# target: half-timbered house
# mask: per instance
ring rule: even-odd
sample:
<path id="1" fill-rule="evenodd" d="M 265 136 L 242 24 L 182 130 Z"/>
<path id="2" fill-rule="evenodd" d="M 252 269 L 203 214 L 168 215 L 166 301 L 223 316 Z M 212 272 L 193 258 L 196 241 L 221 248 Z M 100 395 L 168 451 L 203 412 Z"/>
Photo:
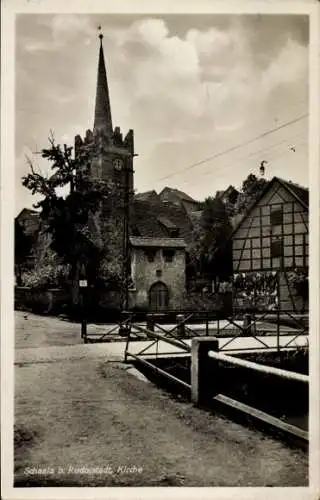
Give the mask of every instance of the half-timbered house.
<path id="1" fill-rule="evenodd" d="M 274 304 L 279 305 L 282 310 L 297 312 L 306 307 L 305 299 L 300 296 L 291 278 L 294 273 L 304 272 L 307 276 L 309 266 L 308 209 L 308 189 L 302 187 L 290 182 L 274 177 L 268 184 L 260 196 L 242 218 L 232 233 L 232 256 L 234 277 L 243 278 L 254 274 L 260 276 L 267 275 L 276 277 L 277 287 Z M 266 295 L 263 289 L 259 293 Z"/>

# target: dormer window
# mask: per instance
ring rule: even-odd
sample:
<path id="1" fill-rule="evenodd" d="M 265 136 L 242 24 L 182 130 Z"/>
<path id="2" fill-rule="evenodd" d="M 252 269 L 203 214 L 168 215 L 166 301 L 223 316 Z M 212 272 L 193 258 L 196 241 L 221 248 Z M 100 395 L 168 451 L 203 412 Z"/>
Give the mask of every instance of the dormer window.
<path id="1" fill-rule="evenodd" d="M 171 238 L 175 238 L 179 237 L 179 228 L 174 228 L 176 229 L 172 229 L 168 230 L 169 236 Z"/>
<path id="2" fill-rule="evenodd" d="M 164 217 L 161 216 L 157 218 L 157 219 L 162 228 L 165 232 L 168 237 L 173 238 L 178 237 L 179 233 L 179 228 L 170 220 Z"/>

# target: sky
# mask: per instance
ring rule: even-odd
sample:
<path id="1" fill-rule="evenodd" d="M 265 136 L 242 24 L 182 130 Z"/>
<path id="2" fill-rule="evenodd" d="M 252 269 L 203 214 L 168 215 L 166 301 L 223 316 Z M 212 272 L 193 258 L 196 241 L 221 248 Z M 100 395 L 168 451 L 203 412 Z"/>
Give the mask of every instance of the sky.
<path id="1" fill-rule="evenodd" d="M 52 129 L 57 142 L 73 145 L 75 135 L 84 135 L 86 130 L 93 127 L 94 108 L 99 44 L 97 27 L 101 25 L 111 101 L 113 125 L 120 126 L 124 135 L 131 127 L 135 134 L 135 187 L 138 192 L 154 189 L 158 192 L 166 186 L 181 189 L 199 201 L 232 184 L 239 188 L 250 172 L 259 175 L 260 162 L 265 160 L 266 178 L 278 176 L 308 187 L 308 17 L 301 15 L 158 15 L 117 15 L 19 14 L 16 19 L 16 83 L 15 96 L 16 214 L 24 207 L 31 207 L 35 200 L 21 183 L 21 177 L 29 171 L 26 155 L 30 157 L 41 173 L 47 174 L 49 166 L 34 153 L 48 146 L 48 137 Z"/>

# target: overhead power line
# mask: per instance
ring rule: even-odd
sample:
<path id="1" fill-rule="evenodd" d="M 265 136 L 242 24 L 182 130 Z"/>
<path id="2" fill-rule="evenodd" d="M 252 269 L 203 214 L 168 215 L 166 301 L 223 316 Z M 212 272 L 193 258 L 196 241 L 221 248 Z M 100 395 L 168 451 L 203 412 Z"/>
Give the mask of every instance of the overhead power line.
<path id="1" fill-rule="evenodd" d="M 215 154 L 202 160 L 196 162 L 188 166 L 173 173 L 158 179 L 158 182 L 169 179 L 184 172 L 192 169 L 214 159 L 241 148 L 242 147 L 252 143 L 275 132 L 282 129 L 303 119 L 307 117 L 310 113 L 306 113 L 294 119 L 268 130 L 261 134 L 250 139 L 225 150 Z"/>
<path id="2" fill-rule="evenodd" d="M 209 177 L 214 174 L 214 180 L 216 181 L 219 179 L 226 179 L 227 174 L 226 173 L 226 169 L 228 172 L 231 168 L 234 169 L 236 163 L 231 163 L 227 165 L 225 169 L 220 168 L 218 171 L 211 172 L 209 171 L 205 172 L 201 178 L 196 178 L 193 183 L 195 185 L 199 185 L 199 181 L 205 177 Z M 276 155 L 272 157 L 270 157 L 271 161 L 270 160 L 268 169 L 273 168 L 275 163 L 281 158 L 287 155 L 292 155 L 293 153 L 287 150 L 280 154 Z M 300 155 L 300 154 L 304 152 L 300 150 L 299 146 L 306 144 L 305 140 L 302 142 L 297 144 L 298 150 L 296 154 Z M 189 185 L 190 187 L 190 183 L 186 182 L 182 184 L 181 189 L 185 185 Z M 256 166 L 258 168 L 258 162 Z"/>
<path id="3" fill-rule="evenodd" d="M 247 160 L 253 157 L 260 156 L 262 152 L 265 156 L 269 156 L 269 152 L 280 145 L 286 143 L 288 145 L 294 142 L 299 137 L 305 135 L 300 133 L 294 135 L 272 144 L 270 146 L 261 148 L 230 162 L 224 163 L 214 168 L 214 172 L 210 169 L 203 171 L 202 176 L 209 174 L 214 173 L 219 170 L 227 168 L 230 165 L 234 166 Z"/>
<path id="4" fill-rule="evenodd" d="M 258 158 L 258 152 L 253 155 L 249 155 L 245 157 L 240 158 L 239 160 L 235 160 L 226 164 L 220 165 L 211 170 L 207 170 L 201 174 L 201 178 L 205 177 L 209 175 L 216 175 L 217 172 L 222 171 L 230 170 L 230 168 L 236 168 L 239 164 L 243 164 L 247 160 L 250 164 L 254 161 L 258 161 L 264 157 L 265 157 L 269 160 L 273 160 L 280 155 L 273 156 L 277 152 L 274 152 L 270 154 L 263 154 L 259 153 L 260 158 Z M 288 147 L 282 155 L 292 153 Z M 302 145 L 307 144 L 307 141 L 302 141 L 304 142 L 297 143 L 297 147 Z"/>

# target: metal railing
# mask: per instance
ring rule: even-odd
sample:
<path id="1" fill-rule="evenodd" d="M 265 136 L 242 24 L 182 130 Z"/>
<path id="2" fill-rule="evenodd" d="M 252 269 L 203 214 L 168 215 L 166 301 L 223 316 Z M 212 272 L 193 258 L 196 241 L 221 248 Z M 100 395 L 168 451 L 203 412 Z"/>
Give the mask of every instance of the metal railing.
<path id="1" fill-rule="evenodd" d="M 88 332 L 86 319 L 82 321 L 81 336 L 85 343 L 94 342 L 107 342 L 122 337 L 127 337 L 130 331 L 130 340 L 153 340 L 155 345 L 158 341 L 152 336 L 152 332 L 162 333 L 165 338 L 179 339 L 179 345 L 187 345 L 186 340 L 201 336 L 217 336 L 220 340 L 220 350 L 227 351 L 242 351 L 276 349 L 276 350 L 297 348 L 297 340 L 300 336 L 305 338 L 304 346 L 308 346 L 308 327 L 305 316 L 298 317 L 290 311 L 264 312 L 254 312 L 243 314 L 225 315 L 218 311 L 202 311 L 178 310 L 159 313 L 136 313 L 131 311 L 123 312 L 121 320 L 105 328 L 105 331 Z M 251 347 L 246 346 L 245 341 L 241 347 L 240 337 L 252 339 Z"/>

